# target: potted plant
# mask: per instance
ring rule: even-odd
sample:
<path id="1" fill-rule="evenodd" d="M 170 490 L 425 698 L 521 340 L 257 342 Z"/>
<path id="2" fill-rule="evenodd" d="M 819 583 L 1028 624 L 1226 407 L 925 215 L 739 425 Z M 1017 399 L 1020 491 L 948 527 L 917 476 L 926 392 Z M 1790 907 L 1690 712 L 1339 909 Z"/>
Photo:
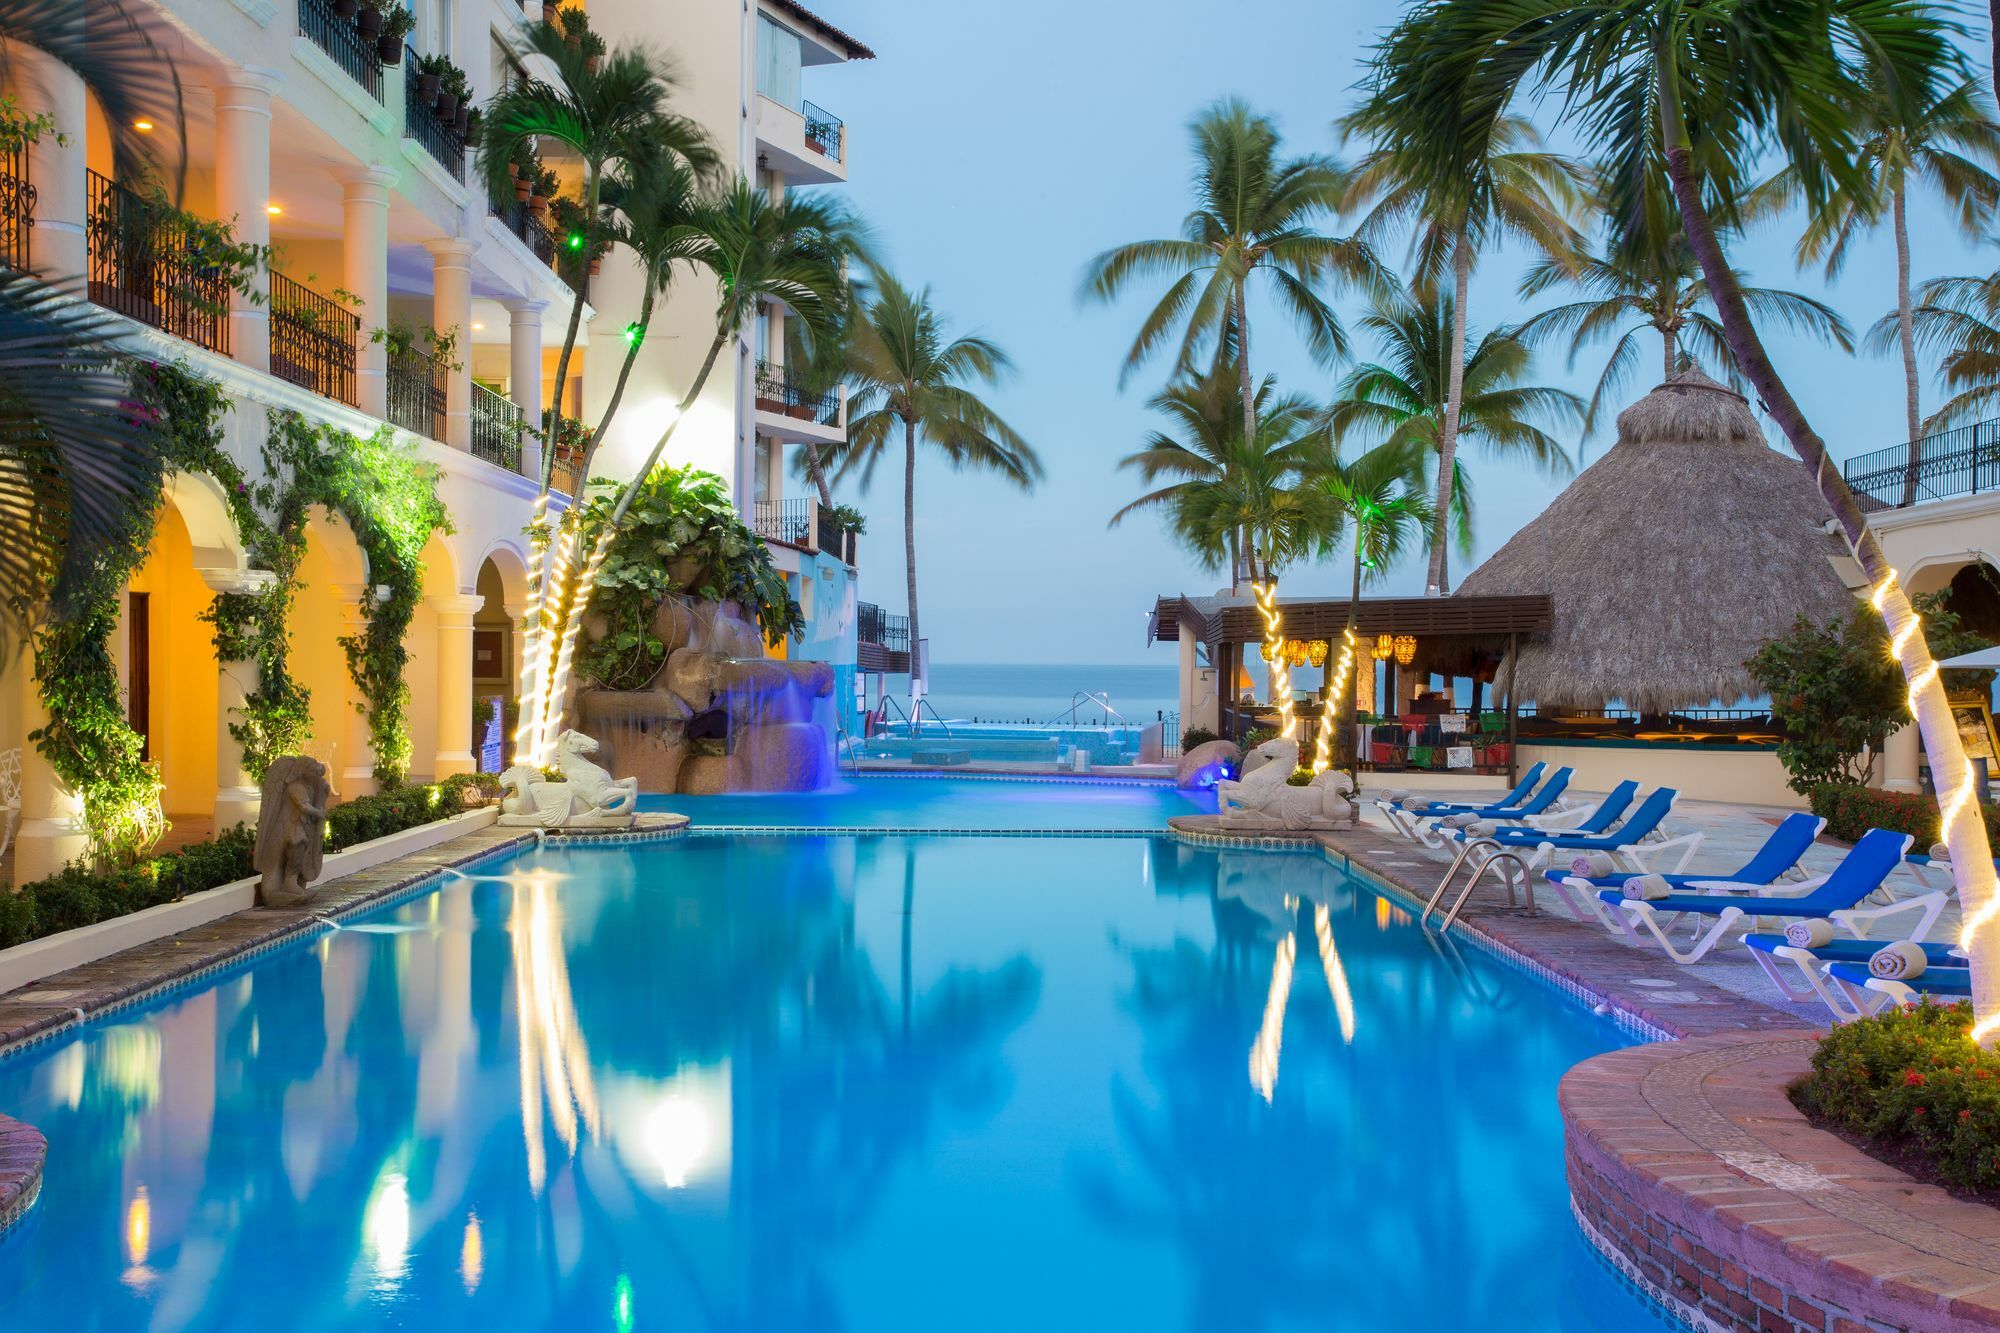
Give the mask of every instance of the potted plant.
<path id="1" fill-rule="evenodd" d="M 443 83 L 445 67 L 448 63 L 442 55 L 427 55 L 418 59 L 414 76 L 418 101 L 425 106 L 436 106 Z"/>
<path id="2" fill-rule="evenodd" d="M 556 4 L 544 1 L 541 9 L 543 22 L 552 25 L 559 23 L 560 19 L 560 7 Z"/>
<path id="3" fill-rule="evenodd" d="M 516 201 L 526 203 L 531 195 L 535 178 L 540 168 L 540 163 L 531 144 L 525 139 L 518 143 L 510 162 Z"/>
<path id="4" fill-rule="evenodd" d="M 480 138 L 481 112 L 479 108 L 462 108 L 463 124 L 462 131 L 465 142 L 470 146 L 476 146 Z M 509 167 L 510 173 L 516 170 L 510 161 Z"/>
<path id="5" fill-rule="evenodd" d="M 473 90 L 466 72 L 447 62 L 448 67 L 444 75 L 444 89 L 456 99 L 456 109 L 452 118 L 455 129 L 461 134 L 466 132 L 471 114 Z"/>
<path id="6" fill-rule="evenodd" d="M 399 4 L 391 4 L 384 13 L 380 32 L 377 38 L 377 56 L 384 66 L 395 66 L 403 63 L 405 39 L 415 26 L 415 13 Z"/>
<path id="7" fill-rule="evenodd" d="M 337 18 L 351 20 L 355 18 L 358 8 L 358 0 L 332 0 L 331 7 L 332 11 Z"/>
<path id="8" fill-rule="evenodd" d="M 355 15 L 355 22 L 359 34 L 365 42 L 376 42 L 383 29 L 388 0 L 360 0 L 359 10 Z"/>
<path id="9" fill-rule="evenodd" d="M 530 211 L 539 220 L 546 220 L 552 202 L 557 195 L 559 184 L 555 171 L 546 167 L 539 167 L 535 175 L 529 200 Z"/>

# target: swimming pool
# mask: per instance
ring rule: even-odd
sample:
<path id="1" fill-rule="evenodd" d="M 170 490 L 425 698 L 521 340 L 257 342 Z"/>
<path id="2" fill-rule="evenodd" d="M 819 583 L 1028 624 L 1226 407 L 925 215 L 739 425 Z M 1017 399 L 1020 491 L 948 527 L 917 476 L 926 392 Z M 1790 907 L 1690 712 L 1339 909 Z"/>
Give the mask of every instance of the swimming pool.
<path id="1" fill-rule="evenodd" d="M 1215 812 L 1214 792 L 1181 792 L 1167 783 L 1124 780 L 1052 780 L 934 776 L 912 777 L 864 776 L 842 779 L 827 789 L 804 793 L 641 797 L 641 809 L 674 811 L 692 816 L 699 826 L 926 830 L 967 829 L 986 831 L 1146 831 L 1163 829 L 1171 816 Z"/>
<path id="2" fill-rule="evenodd" d="M 225 975 L 0 1060 L 0 1108 L 42 1127 L 51 1142 L 43 1199 L 0 1245 L 0 1329 L 689 1329 L 1622 1329 L 1653 1320 L 1589 1253 L 1568 1215 L 1554 1088 L 1564 1068 L 1624 1041 L 1616 1029 L 1502 963 L 1428 939 L 1396 907 L 1315 854 L 1203 850 L 1160 837 L 1071 838 L 715 834 L 658 844 L 525 852 Z"/>

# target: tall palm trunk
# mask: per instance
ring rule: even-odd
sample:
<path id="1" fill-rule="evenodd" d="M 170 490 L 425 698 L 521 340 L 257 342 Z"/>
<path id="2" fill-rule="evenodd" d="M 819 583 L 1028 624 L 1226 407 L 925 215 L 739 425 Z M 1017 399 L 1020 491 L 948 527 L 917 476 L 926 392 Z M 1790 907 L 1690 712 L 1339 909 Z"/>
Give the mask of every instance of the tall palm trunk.
<path id="1" fill-rule="evenodd" d="M 1358 605 L 1361 597 L 1363 574 L 1362 553 L 1365 530 L 1357 524 L 1352 574 L 1352 587 L 1344 642 L 1356 642 L 1357 649 L 1349 668 L 1349 676 L 1337 705 L 1339 730 L 1337 734 L 1340 755 L 1347 759 L 1350 773 L 1354 775 L 1358 791 L 1359 752 L 1356 725 L 1358 713 L 1358 680 L 1364 655 L 1360 653 L 1354 633 L 1358 622 Z"/>
<path id="2" fill-rule="evenodd" d="M 1473 255 L 1466 232 L 1462 227 L 1453 244 L 1454 300 L 1447 393 L 1443 423 L 1440 430 L 1436 520 L 1434 524 L 1427 591 L 1442 595 L 1449 591 L 1448 551 L 1451 509 L 1455 476 L 1455 457 L 1458 439 L 1463 391 L 1469 279 Z"/>
<path id="3" fill-rule="evenodd" d="M 914 687 L 923 664 L 919 656 L 921 645 L 917 576 L 917 564 L 915 535 L 914 472 L 917 456 L 916 444 L 917 430 L 915 420 L 906 416 L 904 421 L 906 450 L 904 485 L 904 505 L 907 593 L 911 679 Z M 913 688 L 911 727 L 913 735 L 920 731 L 919 706 L 913 701 L 917 691 Z"/>
<path id="4" fill-rule="evenodd" d="M 1906 182 L 1899 172 L 1892 187 L 1892 217 L 1897 263 L 1898 334 L 1904 371 L 1908 451 L 1903 500 L 1905 506 L 1914 503 L 1921 450 L 1920 382 L 1914 334 L 1910 279 L 1911 265 L 1906 210 Z"/>
<path id="5" fill-rule="evenodd" d="M 809 441 L 805 441 L 805 454 L 809 475 L 818 493 L 820 504 L 823 509 L 832 509 L 834 505 L 828 480 L 825 473 L 816 443 Z"/>
<path id="6" fill-rule="evenodd" d="M 1992 854 L 1980 809 L 1971 797 L 1971 771 L 1934 662 L 1915 613 L 1848 486 L 1763 348 L 1704 203 L 1681 110 L 1672 48 L 1659 50 L 1658 103 L 1668 173 L 1691 248 L 1702 268 L 1726 338 L 1737 362 L 1806 468 L 1875 590 L 1870 603 L 1881 613 L 1890 632 L 1895 655 L 1908 683 L 1912 707 L 1940 794 L 1941 824 L 1966 925 L 1960 941 L 1969 948 L 1976 1037 L 1989 1044 L 2000 1021 L 2000 940 L 1989 943 L 1997 910 Z"/>
<path id="7" fill-rule="evenodd" d="M 584 197 L 585 243 L 578 269 L 572 304 L 563 344 L 558 356 L 550 402 L 558 415 L 562 413 L 563 392 L 574 347 L 579 335 L 582 311 L 586 303 L 589 286 L 588 259 L 594 240 L 601 194 L 601 170 L 594 165 L 586 164 L 586 183 Z M 552 472 L 552 451 L 544 457 L 542 489 L 546 492 Z"/>
<path id="8" fill-rule="evenodd" d="M 1670 381 L 1674 378 L 1678 364 L 1678 331 L 1675 325 L 1661 325 L 1660 330 L 1663 341 L 1663 383 Z"/>
<path id="9" fill-rule="evenodd" d="M 1246 451 L 1254 448 L 1256 425 L 1255 391 L 1250 367 L 1246 283 L 1240 282 L 1236 285 L 1233 302 L 1233 317 L 1237 330 L 1238 374 L 1243 426 L 1243 446 Z M 1232 592 L 1240 584 L 1242 573 L 1241 567 L 1232 567 Z M 1254 543 L 1245 542 L 1251 549 L 1251 578 L 1257 578 L 1254 556 Z"/>

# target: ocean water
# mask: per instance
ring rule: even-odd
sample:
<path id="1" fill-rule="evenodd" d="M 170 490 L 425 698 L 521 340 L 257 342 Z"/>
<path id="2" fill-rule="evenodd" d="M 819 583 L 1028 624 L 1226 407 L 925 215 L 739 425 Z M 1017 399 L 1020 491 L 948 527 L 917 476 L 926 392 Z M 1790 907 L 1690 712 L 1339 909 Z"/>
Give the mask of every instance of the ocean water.
<path id="1" fill-rule="evenodd" d="M 1117 714 L 1132 724 L 1149 723 L 1178 708 L 1178 666 L 1173 660 L 1164 660 L 1157 664 L 1123 665 L 933 663 L 929 697 L 931 705 L 946 719 L 1038 724 L 1068 720 L 1069 710 L 1078 691 L 1106 697 Z M 1093 724 L 1119 721 L 1095 703 L 1084 703 L 1076 720 Z"/>

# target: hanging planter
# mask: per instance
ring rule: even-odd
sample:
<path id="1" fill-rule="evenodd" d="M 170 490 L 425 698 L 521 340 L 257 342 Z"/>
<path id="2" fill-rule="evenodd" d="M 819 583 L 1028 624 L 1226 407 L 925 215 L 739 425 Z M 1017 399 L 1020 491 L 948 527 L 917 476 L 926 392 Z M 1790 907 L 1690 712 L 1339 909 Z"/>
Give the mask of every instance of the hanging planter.
<path id="1" fill-rule="evenodd" d="M 554 24 L 558 22 L 559 5 L 544 3 L 541 9 L 543 23 Z"/>
<path id="2" fill-rule="evenodd" d="M 588 274 L 593 277 L 600 275 L 602 261 L 600 257 L 594 257 L 589 260 L 588 266 Z"/>
<path id="3" fill-rule="evenodd" d="M 404 47 L 404 37 L 400 35 L 390 35 L 385 33 L 377 38 L 377 57 L 383 65 L 392 67 L 402 63 Z"/>
<path id="4" fill-rule="evenodd" d="M 384 16 L 381 9 L 373 7 L 361 9 L 354 15 L 356 26 L 360 36 L 367 41 L 377 41 L 383 26 Z"/>
<path id="5" fill-rule="evenodd" d="M 549 212 L 551 201 L 549 197 L 537 194 L 529 196 L 528 200 L 530 213 L 538 220 L 546 220 Z"/>
<path id="6" fill-rule="evenodd" d="M 434 73 L 419 73 L 415 78 L 418 100 L 422 105 L 436 106 L 440 95 L 441 79 L 439 75 Z"/>
<path id="7" fill-rule="evenodd" d="M 514 182 L 515 196 L 518 202 L 530 202 L 532 191 L 532 182 L 528 179 L 521 177 L 517 177 Z"/>
<path id="8" fill-rule="evenodd" d="M 332 0 L 331 8 L 336 18 L 352 20 L 358 11 L 358 0 Z"/>
<path id="9" fill-rule="evenodd" d="M 441 89 L 438 94 L 435 107 L 438 116 L 441 121 L 449 122 L 454 119 L 458 108 L 458 99 L 455 94 L 450 91 Z"/>
<path id="10" fill-rule="evenodd" d="M 457 109 L 454 119 L 454 127 L 461 136 L 467 135 L 470 130 L 473 109 L 468 104 L 461 102 Z"/>

